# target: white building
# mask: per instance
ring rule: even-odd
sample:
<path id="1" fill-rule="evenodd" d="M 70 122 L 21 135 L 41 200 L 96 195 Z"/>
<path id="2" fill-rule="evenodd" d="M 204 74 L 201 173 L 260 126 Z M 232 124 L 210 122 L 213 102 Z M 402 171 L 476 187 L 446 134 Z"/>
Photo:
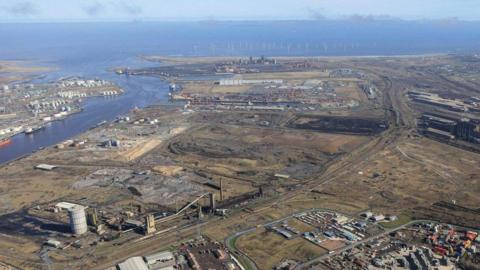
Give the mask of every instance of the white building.
<path id="1" fill-rule="evenodd" d="M 377 222 L 385 220 L 385 216 L 383 215 L 377 215 L 370 217 L 370 220 L 374 222 Z"/>
<path id="2" fill-rule="evenodd" d="M 144 257 L 145 260 L 150 270 L 173 270 L 175 265 L 176 265 L 176 261 L 175 257 L 172 252 L 168 251 L 162 251 L 164 252 L 157 253 L 150 255 Z"/>
<path id="3" fill-rule="evenodd" d="M 117 266 L 119 270 L 149 270 L 149 269 L 142 257 L 132 257 L 121 263 Z"/>

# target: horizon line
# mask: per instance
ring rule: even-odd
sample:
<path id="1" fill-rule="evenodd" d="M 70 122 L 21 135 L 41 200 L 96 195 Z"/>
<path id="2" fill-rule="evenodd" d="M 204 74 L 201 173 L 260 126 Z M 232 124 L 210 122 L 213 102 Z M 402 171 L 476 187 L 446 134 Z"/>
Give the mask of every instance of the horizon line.
<path id="1" fill-rule="evenodd" d="M 356 22 L 415 22 L 419 23 L 424 22 L 440 22 L 473 23 L 479 23 L 480 19 L 471 19 L 473 20 L 454 18 L 445 18 L 431 19 L 427 18 L 419 19 L 409 19 L 390 17 L 385 18 L 381 17 L 369 16 L 355 15 L 353 16 L 338 18 L 323 18 L 319 19 L 311 18 L 281 18 L 277 19 L 271 18 L 264 19 L 258 18 L 214 18 L 182 19 L 166 19 L 154 18 L 132 19 L 85 19 L 65 19 L 51 20 L 47 19 L 11 20 L 0 20 L 0 24 L 41 23 L 122 23 L 148 23 L 152 22 L 163 23 L 217 23 L 240 22 L 349 22 L 347 21 Z"/>

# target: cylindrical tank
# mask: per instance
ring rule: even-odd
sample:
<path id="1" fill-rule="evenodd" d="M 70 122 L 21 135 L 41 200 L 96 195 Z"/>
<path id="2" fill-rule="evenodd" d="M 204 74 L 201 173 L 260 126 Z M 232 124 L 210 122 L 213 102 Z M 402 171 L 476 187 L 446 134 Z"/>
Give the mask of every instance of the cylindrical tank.
<path id="1" fill-rule="evenodd" d="M 82 206 L 78 205 L 73 207 L 69 210 L 70 225 L 72 233 L 76 235 L 80 235 L 88 231 L 87 223 L 86 221 L 85 208 Z"/>

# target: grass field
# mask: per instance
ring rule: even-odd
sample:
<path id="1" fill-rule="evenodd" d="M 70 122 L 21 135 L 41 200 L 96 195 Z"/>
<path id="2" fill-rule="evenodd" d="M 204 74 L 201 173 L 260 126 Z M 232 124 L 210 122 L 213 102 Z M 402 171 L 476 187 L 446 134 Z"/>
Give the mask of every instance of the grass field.
<path id="1" fill-rule="evenodd" d="M 248 270 L 253 270 L 256 268 L 253 264 L 255 264 L 243 256 L 236 256 L 236 257 L 240 262 L 245 269 Z M 225 244 L 227 244 L 227 248 L 231 250 L 232 251 L 237 250 L 236 245 L 236 243 L 238 239 L 238 237 L 236 237 L 229 239 L 229 241 Z"/>
<path id="2" fill-rule="evenodd" d="M 269 232 L 262 228 L 263 229 L 258 229 L 253 233 L 241 236 L 236 241 L 236 245 L 238 249 L 245 253 L 257 263 L 259 269 L 270 269 L 285 259 L 292 259 L 300 261 L 305 261 L 322 255 L 326 253 L 326 250 L 311 243 L 300 237 L 294 239 L 288 240 L 277 234 L 272 232 Z"/>

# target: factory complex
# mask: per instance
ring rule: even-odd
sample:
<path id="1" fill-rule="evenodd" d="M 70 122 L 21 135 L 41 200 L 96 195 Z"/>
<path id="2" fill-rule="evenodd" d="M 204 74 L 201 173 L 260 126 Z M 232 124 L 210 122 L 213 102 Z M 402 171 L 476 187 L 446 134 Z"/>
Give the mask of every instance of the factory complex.
<path id="1" fill-rule="evenodd" d="M 22 126 L 14 132 L 26 132 L 33 143 L 43 135 L 48 144 L 27 155 L 22 155 L 0 166 L 0 268 L 13 269 L 169 270 L 176 269 L 208 270 L 213 269 L 263 270 L 268 269 L 468 269 L 479 262 L 479 240 L 480 110 L 477 90 L 480 86 L 470 71 L 480 69 L 476 58 L 451 56 L 399 57 L 185 57 L 143 56 L 149 63 L 142 68 L 112 67 L 113 74 L 133 87 L 127 91 L 106 80 L 72 77 L 45 84 L 9 83 L 0 96 L 4 103 L 2 130 Z M 86 119 L 69 115 L 97 104 L 98 112 Z M 151 104 L 141 99 L 162 97 L 161 102 Z M 56 137 L 63 126 L 73 133 Z M 152 81 L 153 88 L 139 86 L 146 81 Z M 61 119 L 76 119 L 75 125 Z"/>

